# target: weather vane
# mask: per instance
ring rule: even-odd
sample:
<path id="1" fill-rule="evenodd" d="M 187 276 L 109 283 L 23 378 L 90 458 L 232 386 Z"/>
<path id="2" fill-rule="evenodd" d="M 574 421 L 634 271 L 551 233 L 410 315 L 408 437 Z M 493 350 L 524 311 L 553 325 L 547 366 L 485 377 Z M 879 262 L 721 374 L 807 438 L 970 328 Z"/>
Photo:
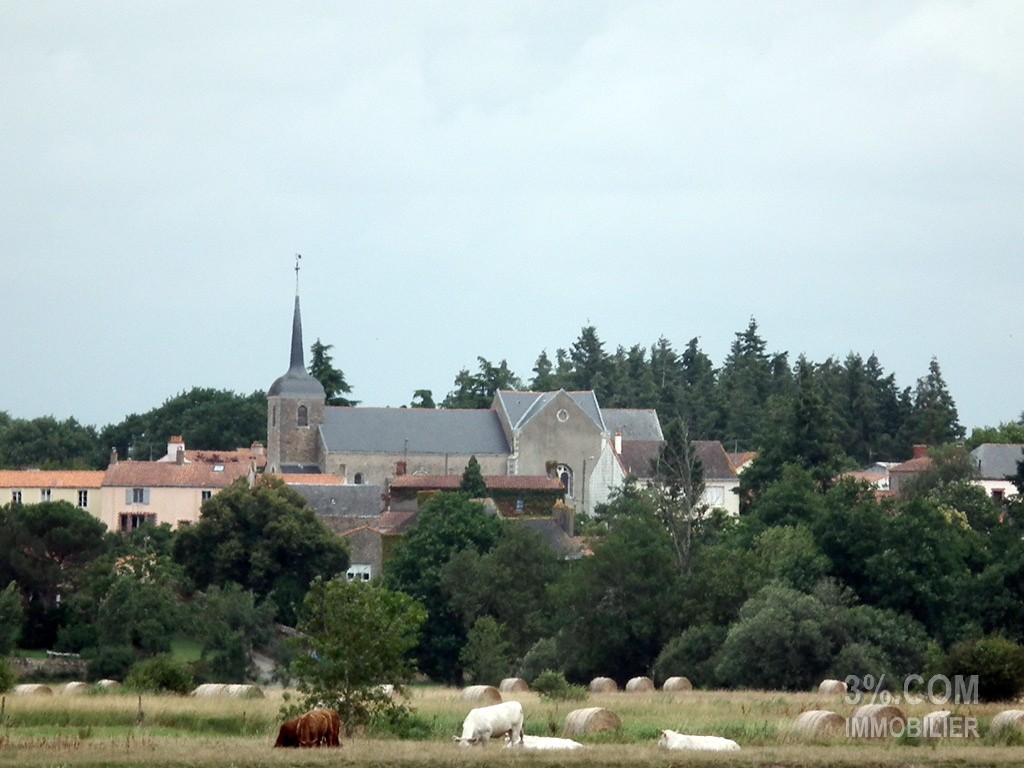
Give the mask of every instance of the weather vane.
<path id="1" fill-rule="evenodd" d="M 296 294 L 298 294 L 299 274 L 300 266 L 301 254 L 296 253 L 295 256 L 296 288 Z"/>

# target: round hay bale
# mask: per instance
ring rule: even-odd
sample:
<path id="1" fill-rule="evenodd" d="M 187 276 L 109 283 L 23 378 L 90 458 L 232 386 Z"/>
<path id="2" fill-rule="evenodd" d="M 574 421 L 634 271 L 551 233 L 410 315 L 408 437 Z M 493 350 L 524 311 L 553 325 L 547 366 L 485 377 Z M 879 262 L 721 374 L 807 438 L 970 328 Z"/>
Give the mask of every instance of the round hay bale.
<path id="1" fill-rule="evenodd" d="M 794 724 L 793 729 L 794 733 L 811 736 L 824 736 L 828 737 L 841 735 L 845 732 L 846 720 L 840 715 L 830 710 L 809 710 L 800 714 Z"/>
<path id="2" fill-rule="evenodd" d="M 856 708 L 851 716 L 850 733 L 859 733 L 876 734 L 880 736 L 901 735 L 906 729 L 906 717 L 902 710 L 895 706 L 880 704 L 868 704 Z M 857 721 L 869 720 L 869 725 L 866 730 L 862 730 Z"/>
<path id="3" fill-rule="evenodd" d="M 630 678 L 626 685 L 625 691 L 629 693 L 644 693 L 656 690 L 653 681 L 650 677 L 642 676 Z"/>
<path id="4" fill-rule="evenodd" d="M 107 690 L 115 690 L 121 687 L 121 683 L 115 680 L 109 679 L 102 679 L 96 682 L 96 686 L 100 689 Z"/>
<path id="5" fill-rule="evenodd" d="M 929 713 L 922 718 L 921 725 L 921 736 L 925 738 L 937 738 L 962 737 L 966 735 L 960 727 L 952 728 L 950 720 L 952 712 L 948 710 L 937 710 Z"/>
<path id="6" fill-rule="evenodd" d="M 227 684 L 215 683 L 208 683 L 197 686 L 190 694 L 190 696 L 205 698 L 221 696 L 226 694 Z"/>
<path id="7" fill-rule="evenodd" d="M 826 679 L 821 682 L 818 687 L 818 693 L 828 695 L 845 695 L 847 692 L 847 684 L 843 681 L 832 679 Z"/>
<path id="8" fill-rule="evenodd" d="M 613 711 L 600 707 L 589 707 L 572 711 L 567 715 L 562 734 L 567 737 L 573 737 L 596 733 L 618 730 L 621 726 L 621 720 Z"/>
<path id="9" fill-rule="evenodd" d="M 612 678 L 604 677 L 596 677 L 589 683 L 588 690 L 592 693 L 613 693 L 618 691 L 618 687 L 616 683 Z"/>
<path id="10" fill-rule="evenodd" d="M 12 689 L 12 693 L 19 696 L 36 695 L 52 695 L 53 691 L 49 686 L 42 684 L 18 684 Z"/>
<path id="11" fill-rule="evenodd" d="M 692 684 L 685 676 L 674 676 L 666 679 L 661 689 L 668 692 L 691 691 L 693 688 Z"/>
<path id="12" fill-rule="evenodd" d="M 259 686 L 251 684 L 227 684 L 224 694 L 232 698 L 254 699 L 264 698 L 265 696 L 263 691 Z"/>
<path id="13" fill-rule="evenodd" d="M 1014 709 L 1002 711 L 995 715 L 991 722 L 989 732 L 996 733 L 1006 728 L 1024 729 L 1024 710 Z"/>
<path id="14" fill-rule="evenodd" d="M 529 684 L 522 678 L 515 677 L 513 678 L 506 678 L 501 681 L 498 687 L 501 693 L 515 693 L 529 691 Z"/>
<path id="15" fill-rule="evenodd" d="M 502 696 L 498 689 L 493 686 L 485 685 L 471 685 L 463 689 L 462 694 L 462 699 L 469 701 L 485 704 L 493 704 L 502 702 Z"/>
<path id="16" fill-rule="evenodd" d="M 78 695 L 87 693 L 90 687 L 88 683 L 77 681 L 66 683 L 60 691 L 62 695 Z"/>

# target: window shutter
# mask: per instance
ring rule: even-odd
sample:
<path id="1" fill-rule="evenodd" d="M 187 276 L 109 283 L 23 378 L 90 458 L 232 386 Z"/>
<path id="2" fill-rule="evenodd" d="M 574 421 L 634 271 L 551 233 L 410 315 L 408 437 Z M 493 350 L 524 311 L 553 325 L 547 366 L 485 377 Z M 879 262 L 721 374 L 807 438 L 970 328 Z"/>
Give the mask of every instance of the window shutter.
<path id="1" fill-rule="evenodd" d="M 150 501 L 150 489 L 143 489 L 143 504 L 149 505 Z"/>
<path id="2" fill-rule="evenodd" d="M 131 505 L 133 501 L 133 492 L 131 488 L 126 488 L 126 504 Z"/>

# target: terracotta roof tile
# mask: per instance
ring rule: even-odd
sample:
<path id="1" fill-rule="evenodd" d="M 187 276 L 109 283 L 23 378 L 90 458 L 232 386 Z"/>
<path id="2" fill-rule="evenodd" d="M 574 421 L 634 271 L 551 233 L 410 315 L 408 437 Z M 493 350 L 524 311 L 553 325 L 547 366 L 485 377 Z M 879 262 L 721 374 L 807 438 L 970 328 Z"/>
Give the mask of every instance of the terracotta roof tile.
<path id="1" fill-rule="evenodd" d="M 249 469 L 248 465 L 240 463 L 231 463 L 220 465 L 201 463 L 181 464 L 161 462 L 121 461 L 108 467 L 103 478 L 103 485 L 115 487 L 184 487 L 203 488 L 226 487 L 239 478 L 246 477 Z M 218 465 L 224 469 L 218 470 Z"/>
<path id="2" fill-rule="evenodd" d="M 73 488 L 80 489 L 101 488 L 105 472 L 102 471 L 64 470 L 50 471 L 46 470 L 0 470 L 0 488 Z"/>
<path id="3" fill-rule="evenodd" d="M 272 475 L 282 480 L 288 485 L 324 485 L 328 486 L 341 485 L 345 484 L 345 479 L 338 475 L 322 474 L 279 473 Z"/>

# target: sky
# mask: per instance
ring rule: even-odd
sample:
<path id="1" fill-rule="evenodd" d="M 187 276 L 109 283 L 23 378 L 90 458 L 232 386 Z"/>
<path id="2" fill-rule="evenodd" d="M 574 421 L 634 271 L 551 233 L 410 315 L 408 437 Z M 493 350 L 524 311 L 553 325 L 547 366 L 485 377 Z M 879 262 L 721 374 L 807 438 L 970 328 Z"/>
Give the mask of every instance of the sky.
<path id="1" fill-rule="evenodd" d="M 680 351 L 693 337 L 718 366 L 753 317 L 769 350 L 813 360 L 875 354 L 900 387 L 914 386 L 935 357 L 966 429 L 1016 420 L 1024 410 L 1024 329 L 1020 286 L 1024 215 L 1024 4 L 1013 0 L 710 2 L 471 0 L 463 2 L 33 2 L 0 3 L 0 360 L 0 410 L 20 419 L 53 415 L 102 428 L 198 386 L 248 393 L 265 390 L 287 369 L 297 253 L 302 254 L 299 284 L 306 349 L 319 337 L 364 406 L 401 406 L 423 388 L 442 400 L 460 369 L 503 360 L 527 383 L 539 353 L 568 347 L 592 324 L 608 351 L 667 339 Z"/>

